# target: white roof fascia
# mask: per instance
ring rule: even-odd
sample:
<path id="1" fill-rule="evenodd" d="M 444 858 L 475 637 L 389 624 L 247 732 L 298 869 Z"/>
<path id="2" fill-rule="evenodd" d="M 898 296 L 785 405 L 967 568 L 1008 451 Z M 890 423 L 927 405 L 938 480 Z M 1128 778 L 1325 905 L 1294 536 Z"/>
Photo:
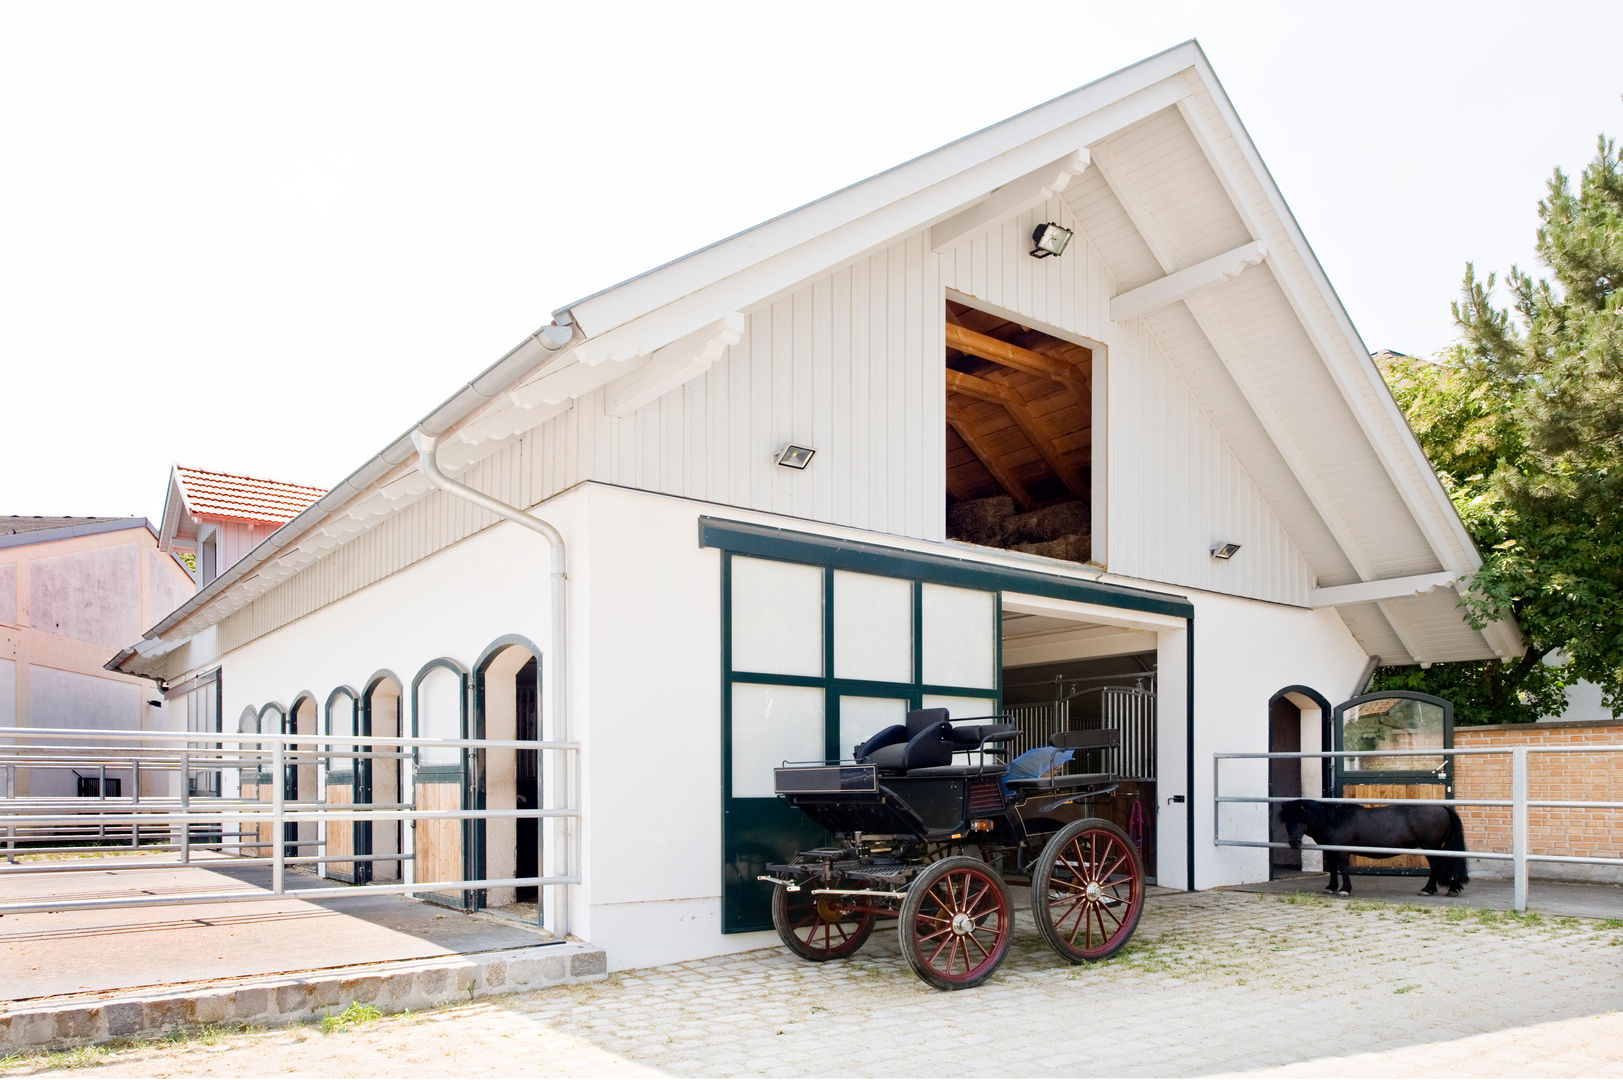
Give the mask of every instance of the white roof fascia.
<path id="1" fill-rule="evenodd" d="M 1309 309 L 1292 278 L 1272 258 L 1265 261 L 1311 339 L 1390 478 L 1445 570 L 1470 573 L 1482 565 L 1479 553 L 1370 356 L 1367 349 L 1204 54 L 1195 46 L 1195 68 L 1260 186 L 1271 215 L 1284 231 L 1333 316 L 1335 336 Z M 1184 117 L 1239 213 L 1256 236 L 1260 223 L 1258 209 L 1233 180 L 1231 164 L 1215 151 L 1205 125 L 1192 110 L 1183 109 Z M 1381 411 L 1385 430 L 1376 427 L 1367 408 L 1372 401 Z M 1353 353 L 1354 370 L 1347 371 L 1345 351 Z"/>
<path id="2" fill-rule="evenodd" d="M 997 188 L 1177 102 L 1191 91 L 1185 76 L 1199 57 L 1198 47 L 1189 41 L 886 171 L 560 309 L 595 339 L 695 294 L 720 285 L 802 248 L 799 274 L 775 274 L 783 289 L 819 270 L 848 261 L 910 229 L 926 227 L 970 205 Z M 747 302 L 719 302 L 710 309 L 719 312 L 749 306 Z"/>

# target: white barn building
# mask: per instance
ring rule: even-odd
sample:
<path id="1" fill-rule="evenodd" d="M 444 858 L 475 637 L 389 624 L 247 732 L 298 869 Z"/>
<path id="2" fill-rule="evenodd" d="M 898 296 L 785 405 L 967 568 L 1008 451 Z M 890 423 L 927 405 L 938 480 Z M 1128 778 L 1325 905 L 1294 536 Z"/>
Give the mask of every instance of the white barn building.
<path id="1" fill-rule="evenodd" d="M 912 706 L 984 715 L 1050 684 L 1072 704 L 1109 685 L 1132 693 L 1152 727 L 1130 814 L 1151 839 L 1149 874 L 1163 886 L 1202 888 L 1267 878 L 1267 852 L 1213 844 L 1212 753 L 1269 749 L 1270 714 L 1287 702 L 1304 750 L 1319 748 L 1322 705 L 1353 693 L 1371 665 L 1518 655 L 1514 626 L 1468 626 L 1455 589 L 1481 560 L 1198 46 L 1190 42 L 570 306 L 205 588 L 112 663 L 175 688 L 216 671 L 226 725 L 285 722 L 295 730 L 519 733 L 580 742 L 579 772 L 543 778 L 580 807 L 578 885 L 567 889 L 567 927 L 625 967 L 715 954 L 774 942 L 756 873 L 762 861 L 794 847 L 802 826 L 771 795 L 773 764 L 838 755 Z M 413 850 L 417 864 L 381 864 L 375 875 L 522 876 L 533 844 L 510 822 L 491 822 L 470 845 L 439 821 L 377 833 L 374 851 Z M 454 806 L 464 785 L 455 753 L 430 750 L 372 794 Z M 522 806 L 531 759 L 492 752 L 483 792 L 490 806 Z M 1073 234 L 1062 255 L 1035 257 L 1033 233 L 1049 222 Z M 1251 805 L 1223 810 L 1229 834 L 1262 828 Z M 779 463 L 789 446 L 815 451 L 803 470 Z"/>

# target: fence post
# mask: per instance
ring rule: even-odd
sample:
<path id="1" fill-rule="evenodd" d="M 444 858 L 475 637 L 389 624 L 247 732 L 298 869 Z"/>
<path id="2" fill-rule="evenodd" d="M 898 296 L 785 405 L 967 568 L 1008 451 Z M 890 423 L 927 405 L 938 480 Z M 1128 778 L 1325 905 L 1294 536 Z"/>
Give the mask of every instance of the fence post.
<path id="1" fill-rule="evenodd" d="M 132 806 L 140 804 L 140 770 L 139 761 L 132 762 Z M 133 815 L 133 809 L 132 814 L 136 819 L 131 826 L 131 850 L 138 850 L 140 846 L 140 828 L 138 815 Z"/>
<path id="2" fill-rule="evenodd" d="M 180 755 L 180 803 L 182 815 L 181 830 L 181 862 L 189 865 L 189 842 L 190 828 L 189 805 L 189 752 L 183 748 Z"/>
<path id="3" fill-rule="evenodd" d="M 1516 912 L 1526 911 L 1528 882 L 1527 863 L 1529 831 L 1528 806 L 1529 789 L 1526 746 L 1512 748 L 1512 833 L 1513 907 Z"/>
<path id="4" fill-rule="evenodd" d="M 6 797 L 8 801 L 15 800 L 16 794 L 15 774 L 17 769 L 14 763 L 6 766 Z M 15 846 L 15 825 L 8 820 L 7 832 L 7 861 L 11 864 L 16 864 Z M 8 819 L 10 818 L 12 812 L 8 812 Z"/>
<path id="5" fill-rule="evenodd" d="M 273 894 L 282 895 L 284 888 L 285 854 L 286 850 L 283 819 L 285 798 L 284 793 L 286 744 L 279 738 L 273 745 L 272 756 L 272 797 L 273 819 L 272 839 L 273 849 Z"/>

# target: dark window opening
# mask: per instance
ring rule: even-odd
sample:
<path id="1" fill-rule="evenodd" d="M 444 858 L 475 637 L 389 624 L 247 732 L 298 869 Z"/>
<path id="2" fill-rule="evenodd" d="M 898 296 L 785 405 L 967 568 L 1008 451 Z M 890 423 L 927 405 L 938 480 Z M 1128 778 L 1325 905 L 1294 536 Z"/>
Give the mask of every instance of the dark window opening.
<path id="1" fill-rule="evenodd" d="M 950 300 L 946 303 L 947 537 L 965 542 L 1080 562 L 1091 561 L 1093 552 L 1092 415 L 1093 352 L 1088 348 Z"/>
<path id="2" fill-rule="evenodd" d="M 103 781 L 98 777 L 77 776 L 77 796 L 83 798 L 99 798 L 103 796 Z M 105 783 L 105 796 L 111 798 L 117 798 L 121 796 L 121 778 L 106 778 Z"/>
<path id="3" fill-rule="evenodd" d="M 538 661 L 532 657 L 517 673 L 515 688 L 515 740 L 537 740 L 539 732 Z M 531 818 L 517 819 L 517 846 L 515 876 L 522 878 L 539 876 L 538 844 L 539 834 L 539 820 Z M 516 808 L 520 810 L 537 810 L 538 752 L 532 749 L 520 749 L 516 755 Z M 538 898 L 538 888 L 533 885 L 516 888 L 516 899 L 521 902 L 535 902 Z"/>

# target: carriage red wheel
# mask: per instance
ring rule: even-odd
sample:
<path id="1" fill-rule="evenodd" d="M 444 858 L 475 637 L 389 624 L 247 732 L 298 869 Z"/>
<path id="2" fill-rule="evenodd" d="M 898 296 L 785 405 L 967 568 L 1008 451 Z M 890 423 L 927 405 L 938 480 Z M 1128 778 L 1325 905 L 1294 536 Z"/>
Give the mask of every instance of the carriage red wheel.
<path id="1" fill-rule="evenodd" d="M 973 987 L 988 979 L 1005 958 L 1012 936 L 1013 914 L 1005 885 L 997 873 L 985 863 L 971 857 L 959 856 L 937 861 L 920 874 L 909 887 L 900 912 L 900 941 L 904 957 L 919 977 L 937 988 L 951 990 Z"/>
<path id="2" fill-rule="evenodd" d="M 781 884 L 774 887 L 771 906 L 774 927 L 785 944 L 801 958 L 813 961 L 825 961 L 850 956 L 862 946 L 872 932 L 876 919 L 872 910 L 860 910 L 850 898 L 813 894 L 810 883 L 793 893 Z"/>
<path id="3" fill-rule="evenodd" d="M 1120 827 L 1101 819 L 1085 819 L 1069 824 L 1046 843 L 1032 880 L 1031 892 L 1035 919 L 1042 936 L 1056 952 L 1072 962 L 1103 959 L 1120 950 L 1132 936 L 1140 915 L 1143 901 L 1143 872 L 1136 848 Z"/>

